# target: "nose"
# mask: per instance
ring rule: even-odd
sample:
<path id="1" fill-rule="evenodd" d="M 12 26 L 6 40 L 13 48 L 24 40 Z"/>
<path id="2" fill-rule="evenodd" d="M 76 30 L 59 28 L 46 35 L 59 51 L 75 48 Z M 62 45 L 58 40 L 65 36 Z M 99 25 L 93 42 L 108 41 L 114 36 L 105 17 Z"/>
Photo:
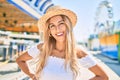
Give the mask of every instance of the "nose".
<path id="1" fill-rule="evenodd" d="M 56 26 L 56 30 L 58 33 L 61 29 L 60 26 Z"/>

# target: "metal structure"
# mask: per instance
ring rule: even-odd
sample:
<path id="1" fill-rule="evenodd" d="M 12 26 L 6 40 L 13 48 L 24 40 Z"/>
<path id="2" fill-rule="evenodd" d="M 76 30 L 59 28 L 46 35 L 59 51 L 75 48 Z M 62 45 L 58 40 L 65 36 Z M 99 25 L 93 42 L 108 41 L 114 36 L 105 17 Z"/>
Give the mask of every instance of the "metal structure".
<path id="1" fill-rule="evenodd" d="M 99 5 L 96 12 L 95 19 L 95 33 L 99 35 L 99 37 L 100 37 L 114 33 L 113 32 L 114 24 L 113 15 L 113 11 L 112 4 L 106 0 L 104 1 L 102 1 Z"/>
<path id="2" fill-rule="evenodd" d="M 95 30 L 99 37 L 98 38 L 100 42 L 100 46 L 101 54 L 102 54 L 112 59 L 118 59 L 119 63 L 120 61 L 120 32 L 116 32 L 118 33 L 114 32 L 115 27 L 114 29 L 114 27 L 115 23 L 113 19 L 113 11 L 112 4 L 106 0 L 104 1 L 103 1 L 100 3 L 98 8 L 97 9 L 95 21 L 96 21 L 95 26 Z"/>

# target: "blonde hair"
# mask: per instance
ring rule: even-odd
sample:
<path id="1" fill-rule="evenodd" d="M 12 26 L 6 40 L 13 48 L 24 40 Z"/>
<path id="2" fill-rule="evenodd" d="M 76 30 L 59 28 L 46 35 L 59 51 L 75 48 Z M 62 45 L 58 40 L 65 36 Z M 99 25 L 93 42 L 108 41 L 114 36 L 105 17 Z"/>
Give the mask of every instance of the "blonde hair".
<path id="1" fill-rule="evenodd" d="M 77 59 L 77 53 L 75 51 L 75 43 L 73 35 L 73 30 L 72 32 L 73 28 L 72 25 L 70 21 L 67 16 L 61 15 L 61 16 L 65 22 L 67 29 L 67 36 L 66 41 L 65 45 L 66 43 L 65 54 L 65 68 L 67 68 L 67 64 L 70 63 L 70 67 L 73 73 L 74 77 L 73 76 L 74 80 L 76 80 L 76 79 L 79 74 L 79 69 Z M 50 32 L 46 32 L 49 31 L 48 28 L 48 21 L 46 24 L 46 27 L 43 32 L 43 37 L 44 43 L 42 47 L 41 52 L 39 59 L 39 64 L 38 62 L 37 70 L 36 72 L 37 76 L 41 76 L 40 75 L 47 62 L 47 60 L 50 55 L 52 51 L 55 47 L 56 41 L 54 38 L 55 37 L 51 37 L 49 36 Z"/>

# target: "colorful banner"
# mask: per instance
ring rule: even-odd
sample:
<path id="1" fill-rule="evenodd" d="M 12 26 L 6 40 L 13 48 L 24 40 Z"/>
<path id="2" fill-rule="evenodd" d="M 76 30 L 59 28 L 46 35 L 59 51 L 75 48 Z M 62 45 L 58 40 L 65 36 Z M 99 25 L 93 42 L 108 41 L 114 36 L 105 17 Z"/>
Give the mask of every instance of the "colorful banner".
<path id="1" fill-rule="evenodd" d="M 26 13 L 37 20 L 46 12 L 48 8 L 54 5 L 51 0 L 7 0 L 7 1 L 15 6 L 19 9 Z"/>

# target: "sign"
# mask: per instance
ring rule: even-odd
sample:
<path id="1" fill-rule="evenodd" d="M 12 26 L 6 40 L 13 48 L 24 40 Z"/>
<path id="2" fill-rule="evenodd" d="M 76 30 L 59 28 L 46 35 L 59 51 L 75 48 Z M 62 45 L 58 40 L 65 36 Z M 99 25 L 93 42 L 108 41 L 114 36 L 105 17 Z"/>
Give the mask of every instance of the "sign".
<path id="1" fill-rule="evenodd" d="M 54 5 L 51 0 L 7 0 L 7 1 L 15 6 L 19 9 L 26 13 L 37 20 L 45 13 L 46 13 L 47 9 L 52 6 L 54 6 Z"/>

